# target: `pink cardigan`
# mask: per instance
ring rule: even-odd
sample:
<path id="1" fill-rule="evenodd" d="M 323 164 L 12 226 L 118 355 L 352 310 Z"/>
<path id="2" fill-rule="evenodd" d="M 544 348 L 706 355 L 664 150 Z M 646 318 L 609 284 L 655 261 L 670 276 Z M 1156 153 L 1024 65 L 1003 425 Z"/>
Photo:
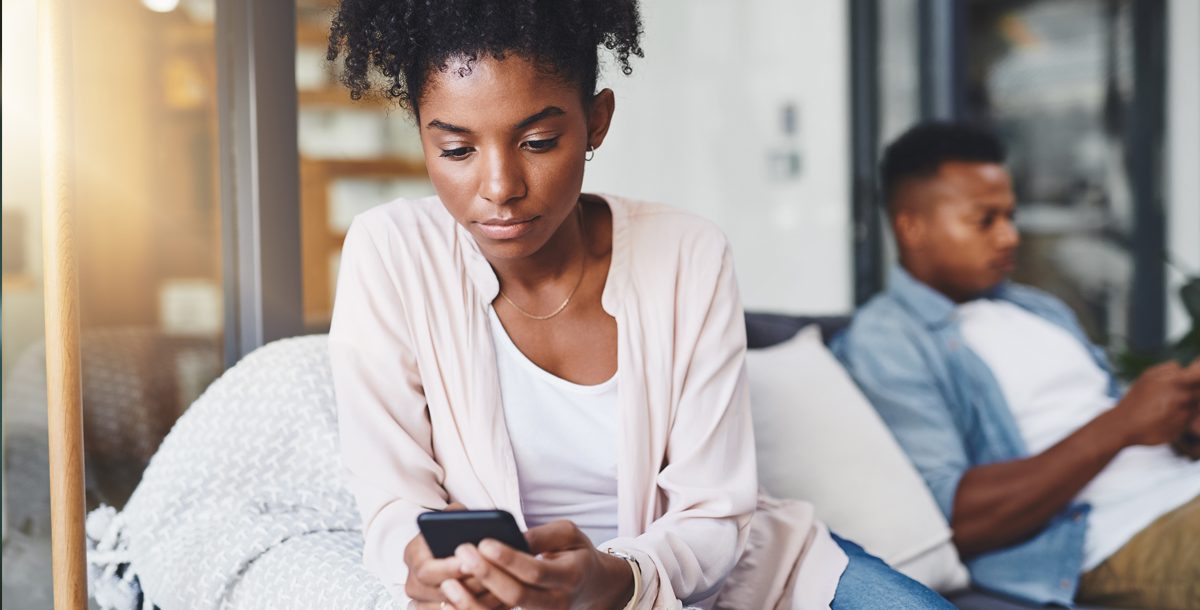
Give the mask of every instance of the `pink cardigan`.
<path id="1" fill-rule="evenodd" d="M 630 553 L 642 568 L 643 600 L 638 609 L 680 608 L 682 604 L 752 609 L 828 607 L 847 559 L 806 504 L 758 497 L 754 445 L 744 362 L 744 321 L 728 243 L 716 226 L 676 209 L 606 196 L 614 220 L 611 265 L 601 305 L 618 323 L 618 537 L 600 546 Z M 513 454 L 505 425 L 487 309 L 498 293 L 498 279 L 471 236 L 433 198 L 395 201 L 357 216 L 345 238 L 330 340 L 343 458 L 364 522 L 364 562 L 404 604 L 404 548 L 417 533 L 416 514 L 456 500 L 471 508 L 506 508 L 524 526 Z"/>

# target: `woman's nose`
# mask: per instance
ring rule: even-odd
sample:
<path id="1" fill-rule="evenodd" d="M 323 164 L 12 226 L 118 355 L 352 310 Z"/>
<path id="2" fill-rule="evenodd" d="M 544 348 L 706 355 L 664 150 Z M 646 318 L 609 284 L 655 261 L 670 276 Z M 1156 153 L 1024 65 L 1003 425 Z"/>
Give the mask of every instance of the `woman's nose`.
<path id="1" fill-rule="evenodd" d="M 520 161 L 512 156 L 502 151 L 498 151 L 485 158 L 482 169 L 483 174 L 480 180 L 479 193 L 480 197 L 494 204 L 501 205 L 522 197 L 526 194 L 526 186 Z"/>

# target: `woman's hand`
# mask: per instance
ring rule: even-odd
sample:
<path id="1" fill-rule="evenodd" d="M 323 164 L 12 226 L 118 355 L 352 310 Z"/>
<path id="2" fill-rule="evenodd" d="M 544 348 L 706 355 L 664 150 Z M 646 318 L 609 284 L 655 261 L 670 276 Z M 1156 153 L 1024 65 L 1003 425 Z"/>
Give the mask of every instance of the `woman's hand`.
<path id="1" fill-rule="evenodd" d="M 405 583 L 405 593 L 412 601 L 410 608 L 417 610 L 439 610 L 450 606 L 440 587 L 447 580 L 453 581 L 477 603 L 471 608 L 481 608 L 489 610 L 506 610 L 511 607 L 506 605 L 485 589 L 478 579 L 465 575 L 457 557 L 438 559 L 434 558 L 423 536 L 419 534 L 406 546 L 404 557 L 408 570 L 408 576 Z M 465 510 L 464 505 L 453 503 L 445 510 Z"/>
<path id="2" fill-rule="evenodd" d="M 633 596 L 633 574 L 627 561 L 597 550 L 583 532 L 570 521 L 558 521 L 527 530 L 526 537 L 535 556 L 517 551 L 494 540 L 485 540 L 479 546 L 463 545 L 457 550 L 456 555 L 464 574 L 472 577 L 501 602 L 512 607 L 519 606 L 524 610 L 622 609 Z M 460 581 L 448 580 L 442 583 L 442 591 L 456 610 L 478 610 L 485 608 Z"/>

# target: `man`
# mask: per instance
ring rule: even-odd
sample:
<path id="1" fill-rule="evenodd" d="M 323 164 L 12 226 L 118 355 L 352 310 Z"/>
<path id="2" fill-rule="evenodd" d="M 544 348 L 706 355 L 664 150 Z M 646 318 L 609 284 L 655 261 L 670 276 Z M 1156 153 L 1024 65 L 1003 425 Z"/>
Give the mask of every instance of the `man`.
<path id="1" fill-rule="evenodd" d="M 1168 444 L 1200 426 L 1196 413 L 1200 392 L 1200 363 L 1159 365 L 1121 393 L 1102 352 L 1089 343 L 1073 315 L 1061 302 L 1037 290 L 1008 282 L 1020 237 L 1014 223 L 1015 199 L 1001 144 L 989 133 L 959 125 L 927 122 L 912 129 L 887 148 L 881 166 L 885 199 L 901 260 L 886 291 L 864 306 L 834 348 L 919 470 L 954 530 L 954 541 L 977 586 L 1037 604 L 1082 602 L 1145 608 L 1200 608 L 1200 463 L 1174 453 Z"/>

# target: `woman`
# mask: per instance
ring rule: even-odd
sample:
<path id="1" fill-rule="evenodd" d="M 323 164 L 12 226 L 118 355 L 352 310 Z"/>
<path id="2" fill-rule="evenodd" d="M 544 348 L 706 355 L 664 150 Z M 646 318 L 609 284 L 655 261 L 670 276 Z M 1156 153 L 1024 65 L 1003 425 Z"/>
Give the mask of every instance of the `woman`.
<path id="1" fill-rule="evenodd" d="M 616 106 L 611 90 L 596 91 L 599 46 L 609 48 L 626 74 L 630 56 L 640 56 L 637 2 L 542 0 L 520 2 L 343 0 L 332 23 L 330 57 L 345 56 L 344 81 L 356 98 L 375 89 L 405 104 L 417 121 L 435 197 L 385 205 L 358 216 L 346 237 L 330 342 L 344 459 L 364 520 L 364 561 L 399 598 L 417 608 L 678 608 L 682 604 L 752 608 L 870 607 L 856 573 L 888 596 L 889 607 L 928 607 L 945 601 L 826 532 L 807 504 L 757 498 L 753 439 L 744 369 L 744 324 L 728 244 L 715 226 L 671 208 L 581 193 L 585 162 L 603 142 Z M 414 522 L 423 510 L 462 507 L 508 509 L 526 529 L 532 556 L 491 541 L 461 547 L 451 559 L 433 559 Z"/>

